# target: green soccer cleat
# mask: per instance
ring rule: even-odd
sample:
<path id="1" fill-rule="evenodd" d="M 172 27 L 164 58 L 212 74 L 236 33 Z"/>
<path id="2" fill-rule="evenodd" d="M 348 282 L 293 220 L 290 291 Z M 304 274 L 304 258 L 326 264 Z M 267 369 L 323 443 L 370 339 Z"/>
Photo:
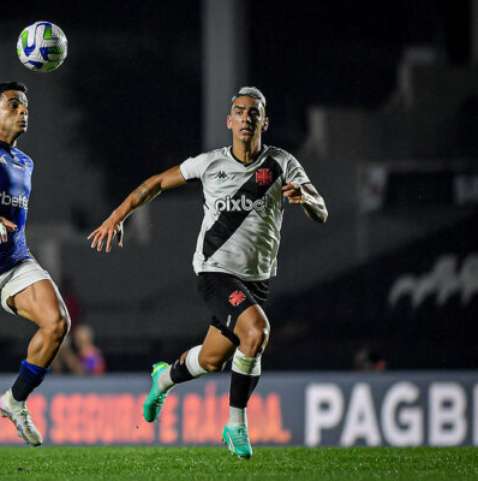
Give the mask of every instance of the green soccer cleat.
<path id="1" fill-rule="evenodd" d="M 237 455 L 240 459 L 247 459 L 251 458 L 253 453 L 246 425 L 225 425 L 223 432 L 223 442 L 227 445 L 229 450 L 233 455 Z"/>
<path id="2" fill-rule="evenodd" d="M 170 365 L 165 362 L 160 362 L 153 365 L 151 376 L 152 378 L 152 386 L 144 402 L 143 409 L 143 415 L 146 422 L 154 422 L 158 417 L 165 400 L 170 390 L 162 392 L 159 387 L 159 379 L 161 375 Z"/>

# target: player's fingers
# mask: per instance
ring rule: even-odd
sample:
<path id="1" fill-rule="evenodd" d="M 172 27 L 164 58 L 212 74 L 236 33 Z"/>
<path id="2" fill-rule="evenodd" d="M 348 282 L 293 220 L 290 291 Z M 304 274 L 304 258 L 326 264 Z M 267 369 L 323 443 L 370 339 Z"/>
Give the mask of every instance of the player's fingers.
<path id="1" fill-rule="evenodd" d="M 295 187 L 294 186 L 293 184 L 289 182 L 290 183 L 285 184 L 282 188 L 283 192 L 284 191 Z"/>
<path id="2" fill-rule="evenodd" d="M 91 248 L 96 248 L 99 241 L 101 237 L 101 232 L 96 232 L 94 236 L 91 244 Z"/>
<path id="3" fill-rule="evenodd" d="M 301 195 L 301 189 L 299 185 L 292 183 L 288 183 L 287 185 L 282 188 L 284 198 L 285 197 L 296 196 Z"/>
<path id="4" fill-rule="evenodd" d="M 92 239 L 91 240 L 90 247 L 93 249 L 96 243 L 97 232 L 95 231 L 94 231 L 88 236 L 88 240 Z"/>
<path id="5" fill-rule="evenodd" d="M 282 195 L 286 198 L 290 199 L 298 197 L 301 197 L 301 195 L 300 191 L 292 190 L 291 191 L 287 191 Z"/>
<path id="6" fill-rule="evenodd" d="M 288 196 L 288 200 L 289 204 L 302 204 L 304 201 L 304 199 L 302 195 L 297 195 L 289 197 Z"/>
<path id="7" fill-rule="evenodd" d="M 111 251 L 112 241 L 114 235 L 114 231 L 113 230 L 109 230 L 108 233 L 106 244 L 105 252 L 108 253 Z"/>
<path id="8" fill-rule="evenodd" d="M 4 218 L 2 222 L 6 229 L 11 232 L 16 230 L 17 229 L 17 225 L 10 221 Z"/>
<path id="9" fill-rule="evenodd" d="M 99 229 L 96 229 L 90 233 L 87 238 L 89 240 L 94 236 L 95 236 L 98 230 Z"/>
<path id="10" fill-rule="evenodd" d="M 300 185 L 296 183 L 292 182 L 290 182 L 286 184 L 282 187 L 283 192 L 285 190 L 291 190 L 289 189 L 298 190 L 300 189 Z"/>
<path id="11" fill-rule="evenodd" d="M 0 225 L 0 239 L 1 243 L 4 243 L 8 241 L 8 237 L 7 230 L 4 224 L 2 222 Z"/>
<path id="12" fill-rule="evenodd" d="M 101 252 L 103 247 L 104 236 L 101 236 L 98 240 L 96 250 L 98 251 L 96 252 Z"/>

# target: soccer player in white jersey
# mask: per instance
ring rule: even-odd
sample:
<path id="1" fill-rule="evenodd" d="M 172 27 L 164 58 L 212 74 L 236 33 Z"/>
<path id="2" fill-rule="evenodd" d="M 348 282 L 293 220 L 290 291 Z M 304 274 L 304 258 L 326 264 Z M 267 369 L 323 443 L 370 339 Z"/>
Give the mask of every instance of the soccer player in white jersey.
<path id="1" fill-rule="evenodd" d="M 33 423 L 26 405 L 26 399 L 30 394 L 43 380 L 68 330 L 70 323 L 68 312 L 56 286 L 50 276 L 33 258 L 26 243 L 25 231 L 30 193 L 33 162 L 31 158 L 16 147 L 17 138 L 27 130 L 29 109 L 25 85 L 17 82 L 1 82 L 0 87 L 0 284 L 1 304 L 4 310 L 14 315 L 18 315 L 34 323 L 37 329 L 29 343 L 26 359 L 21 362 L 19 373 L 11 388 L 0 397 L 0 415 L 9 418 L 15 425 L 20 436 L 30 445 L 37 446 L 42 444 L 42 436 Z"/>
<path id="2" fill-rule="evenodd" d="M 301 205 L 310 218 L 321 223 L 325 222 L 328 214 L 324 201 L 310 181 L 301 165 L 291 154 L 279 148 L 263 145 L 262 136 L 269 126 L 264 95 L 256 87 L 242 87 L 233 98 L 226 124 L 232 133 L 232 146 L 203 153 L 148 179 L 129 195 L 89 237 L 93 249 L 110 252 L 115 235 L 123 246 L 123 222 L 135 209 L 158 196 L 161 192 L 180 186 L 193 179 L 199 179 L 202 183 L 204 195 L 204 217 L 193 261 L 199 290 L 212 314 L 212 320 L 202 344 L 191 348 L 180 356 L 172 365 L 162 362 L 154 364 L 152 374 L 152 386 L 144 404 L 144 418 L 150 423 L 157 418 L 167 395 L 173 386 L 211 372 L 220 371 L 232 356 L 232 369 L 230 391 L 230 418 L 223 431 L 223 439 L 232 453 L 242 458 L 250 458 L 252 454 L 247 425 L 246 406 L 261 374 L 261 357 L 269 339 L 270 327 L 263 306 L 267 298 L 269 279 L 276 275 L 277 261 L 284 202 Z"/>

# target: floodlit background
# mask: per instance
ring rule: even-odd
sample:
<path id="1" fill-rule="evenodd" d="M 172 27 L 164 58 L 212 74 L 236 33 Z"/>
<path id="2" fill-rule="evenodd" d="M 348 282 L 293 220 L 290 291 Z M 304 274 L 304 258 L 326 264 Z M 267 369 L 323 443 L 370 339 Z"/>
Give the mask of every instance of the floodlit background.
<path id="1" fill-rule="evenodd" d="M 255 85 L 265 92 L 272 124 L 264 142 L 285 148 L 298 157 L 328 204 L 330 217 L 326 225 L 313 224 L 296 208 L 287 208 L 277 278 L 273 282 L 268 312 L 272 326 L 271 343 L 263 362 L 265 369 L 464 369 L 477 366 L 478 248 L 478 68 L 478 1 L 361 1 L 193 0 L 125 2 L 49 1 L 6 10 L 0 19 L 0 80 L 19 80 L 28 84 L 31 107 L 31 129 L 18 143 L 36 162 L 27 233 L 32 251 L 56 279 L 68 301 L 76 325 L 87 324 L 95 330 L 95 343 L 103 351 L 108 371 L 147 370 L 152 360 L 172 359 L 182 350 L 198 343 L 207 328 L 209 316 L 196 291 L 191 261 L 202 216 L 200 187 L 192 185 L 165 194 L 129 220 L 125 248 L 106 257 L 91 251 L 85 237 L 129 191 L 145 178 L 202 151 L 230 143 L 225 121 L 230 98 L 240 85 Z M 17 61 L 15 49 L 17 36 L 25 26 L 39 19 L 58 23 L 69 39 L 69 56 L 61 69 L 48 74 L 31 73 Z M 1 370 L 15 371 L 33 330 L 27 321 L 0 313 Z"/>

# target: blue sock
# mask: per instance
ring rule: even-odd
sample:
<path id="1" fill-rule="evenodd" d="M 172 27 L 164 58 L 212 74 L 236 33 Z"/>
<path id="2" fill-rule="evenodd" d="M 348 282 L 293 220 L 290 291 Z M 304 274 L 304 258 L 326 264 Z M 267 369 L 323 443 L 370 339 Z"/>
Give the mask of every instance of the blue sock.
<path id="1" fill-rule="evenodd" d="M 21 361 L 20 371 L 17 378 L 12 387 L 12 393 L 15 400 L 20 401 L 25 401 L 29 395 L 37 386 L 41 384 L 48 371 L 48 369 L 30 363 L 25 360 Z"/>

